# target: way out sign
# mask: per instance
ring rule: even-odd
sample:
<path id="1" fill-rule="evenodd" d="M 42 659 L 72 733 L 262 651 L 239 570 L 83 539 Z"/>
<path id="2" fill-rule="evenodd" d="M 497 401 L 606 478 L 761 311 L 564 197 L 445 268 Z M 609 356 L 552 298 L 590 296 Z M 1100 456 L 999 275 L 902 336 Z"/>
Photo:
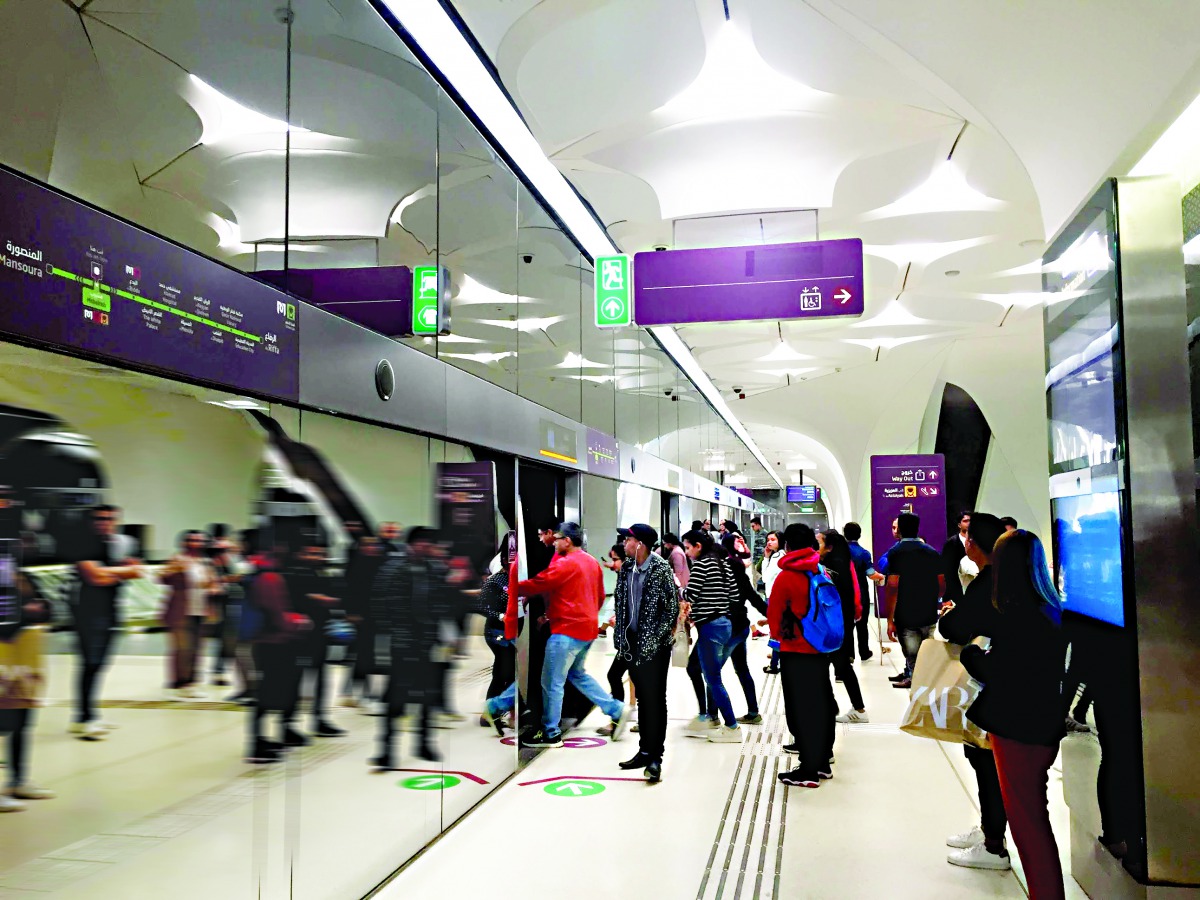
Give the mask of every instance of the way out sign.
<path id="1" fill-rule="evenodd" d="M 562 797 L 578 797 L 591 796 L 602 792 L 606 789 L 603 784 L 595 781 L 575 779 L 571 780 L 559 781 L 544 786 L 544 793 Z"/>
<path id="2" fill-rule="evenodd" d="M 412 275 L 411 334 L 416 335 L 445 335 L 450 333 L 449 274 L 443 266 L 422 266 L 413 268 Z"/>
<path id="3" fill-rule="evenodd" d="M 630 259 L 626 254 L 606 257 L 597 257 L 595 261 L 595 325 L 600 328 L 623 327 L 631 325 L 633 320 L 632 300 L 633 296 Z"/>

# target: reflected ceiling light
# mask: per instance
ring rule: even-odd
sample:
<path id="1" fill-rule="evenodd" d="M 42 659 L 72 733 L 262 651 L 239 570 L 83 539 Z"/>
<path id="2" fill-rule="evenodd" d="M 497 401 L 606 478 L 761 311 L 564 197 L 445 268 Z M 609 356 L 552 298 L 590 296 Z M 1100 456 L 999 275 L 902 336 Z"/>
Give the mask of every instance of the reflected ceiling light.
<path id="1" fill-rule="evenodd" d="M 687 120 L 698 119 L 731 119 L 753 117 L 788 110 L 816 110 L 828 106 L 833 99 L 832 95 L 811 88 L 776 71 L 761 56 L 749 34 L 730 20 L 721 25 L 709 44 L 703 66 L 693 82 L 659 109 L 658 113 Z"/>
<path id="2" fill-rule="evenodd" d="M 739 472 L 728 475 L 725 479 L 725 485 L 741 485 L 748 484 L 750 479 L 744 470 Z"/>
<path id="3" fill-rule="evenodd" d="M 438 335 L 438 342 L 442 344 L 450 344 L 454 343 L 463 344 L 473 344 L 488 343 L 484 340 L 459 334 Z"/>
<path id="4" fill-rule="evenodd" d="M 1056 272 L 1064 277 L 1079 274 L 1088 277 L 1093 274 L 1111 269 L 1113 265 L 1106 237 L 1095 231 L 1090 231 L 1079 237 L 1055 260 L 1044 265 L 1045 270 Z"/>
<path id="5" fill-rule="evenodd" d="M 225 400 L 216 400 L 204 401 L 208 404 L 224 408 L 238 410 L 256 410 L 265 411 L 269 408 L 255 400 L 247 398 L 234 398 Z"/>
<path id="6" fill-rule="evenodd" d="M 1042 273 L 1042 261 L 1040 256 L 1026 264 L 997 272 L 995 273 L 995 277 L 1014 277 L 1034 275 L 1040 277 Z"/>
<path id="7" fill-rule="evenodd" d="M 1191 265 L 1195 265 L 1200 264 L 1200 234 L 1199 234 L 1184 244 L 1183 248 L 1185 263 Z"/>
<path id="8" fill-rule="evenodd" d="M 469 275 L 464 275 L 460 283 L 458 292 L 452 301 L 458 305 L 487 304 L 502 305 L 520 303 L 520 298 L 514 295 L 501 292 L 481 283 Z M 504 324 L 508 328 L 511 323 L 506 320 Z"/>
<path id="9" fill-rule="evenodd" d="M 525 317 L 514 320 L 505 320 L 483 319 L 477 320 L 482 324 L 518 331 L 524 333 L 544 330 L 558 323 L 566 320 L 567 316 L 551 316 L 549 317 Z"/>
<path id="10" fill-rule="evenodd" d="M 456 353 L 445 353 L 441 354 L 442 357 L 459 359 L 484 364 L 491 364 L 517 355 L 515 351 L 505 351 L 501 352 Z"/>
<path id="11" fill-rule="evenodd" d="M 304 127 L 290 125 L 285 121 L 267 116 L 247 107 L 227 96 L 195 75 L 190 73 L 189 79 L 204 98 L 203 107 L 196 110 L 202 121 L 203 131 L 198 144 L 212 144 L 231 138 L 254 135 L 308 132 Z"/>
<path id="12" fill-rule="evenodd" d="M 574 375 L 568 376 L 574 379 L 583 381 L 587 381 L 600 384 L 616 381 L 618 376 L 614 374 L 607 374 L 603 375 Z"/>
<path id="13" fill-rule="evenodd" d="M 864 220 L 942 212 L 977 211 L 992 211 L 1002 209 L 1008 206 L 1006 202 L 985 195 L 970 186 L 960 168 L 952 160 L 948 159 L 941 162 L 927 181 L 909 193 L 892 203 L 865 214 Z"/>
<path id="14" fill-rule="evenodd" d="M 571 369 L 588 368 L 613 368 L 610 364 L 596 362 L 587 360 L 586 358 L 572 351 L 569 351 L 562 362 L 555 368 L 567 368 Z"/>
<path id="15" fill-rule="evenodd" d="M 1145 155 L 1130 171 L 1132 176 L 1170 175 L 1179 179 L 1181 186 L 1181 195 L 1186 195 L 1200 180 L 1200 96 L 1198 96 L 1166 130 Z"/>
<path id="16" fill-rule="evenodd" d="M 243 242 L 239 223 L 212 213 L 204 215 L 204 220 L 216 233 L 218 241 L 218 248 L 228 253 L 235 254 L 252 253 L 256 249 L 254 244 Z"/>
<path id="17" fill-rule="evenodd" d="M 987 242 L 988 238 L 973 238 L 956 241 L 894 244 L 888 245 L 864 245 L 864 253 L 886 259 L 901 267 L 909 263 L 917 265 L 927 265 L 935 260 L 966 249 L 981 245 Z"/>
<path id="18" fill-rule="evenodd" d="M 499 83 L 493 69 L 484 62 L 475 48 L 465 37 L 439 0 L 380 0 L 415 43 L 418 53 L 445 85 L 451 86 L 494 144 L 501 149 L 530 186 L 592 259 L 617 253 L 617 247 L 571 185 L 545 153 Z M 734 415 L 687 346 L 672 327 L 656 327 L 650 332 L 781 487 L 782 483 L 740 421 Z"/>

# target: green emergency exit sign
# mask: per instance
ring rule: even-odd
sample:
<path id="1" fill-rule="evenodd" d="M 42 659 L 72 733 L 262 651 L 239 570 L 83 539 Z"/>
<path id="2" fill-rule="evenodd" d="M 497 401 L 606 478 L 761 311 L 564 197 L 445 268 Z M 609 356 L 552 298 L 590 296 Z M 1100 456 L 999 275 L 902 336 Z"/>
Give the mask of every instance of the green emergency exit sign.
<path id="1" fill-rule="evenodd" d="M 631 266 L 629 257 L 625 255 L 598 257 L 595 261 L 595 324 L 603 328 L 630 326 L 633 320 L 632 307 L 633 295 L 631 277 Z"/>
<path id="2" fill-rule="evenodd" d="M 423 266 L 413 268 L 412 301 L 412 334 L 417 335 L 436 335 L 439 331 L 439 310 L 441 291 L 441 283 L 438 266 Z"/>

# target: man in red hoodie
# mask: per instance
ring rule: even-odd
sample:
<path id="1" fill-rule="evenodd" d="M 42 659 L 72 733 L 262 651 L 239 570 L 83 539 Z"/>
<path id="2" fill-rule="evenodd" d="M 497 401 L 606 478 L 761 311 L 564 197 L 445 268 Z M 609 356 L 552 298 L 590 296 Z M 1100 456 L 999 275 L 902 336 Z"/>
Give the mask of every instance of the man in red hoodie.
<path id="1" fill-rule="evenodd" d="M 784 532 L 785 552 L 768 603 L 767 615 L 771 636 L 780 643 L 780 671 L 787 724 L 796 742 L 783 747 L 785 751 L 800 756 L 797 769 L 780 773 L 779 780 L 786 785 L 816 788 L 822 779 L 832 778 L 832 755 L 835 707 L 832 686 L 829 676 L 830 655 L 817 652 L 804 638 L 800 622 L 809 610 L 810 575 L 817 571 L 819 563 L 818 542 L 812 528 L 795 522 Z"/>
<path id="2" fill-rule="evenodd" d="M 541 677 L 543 700 L 543 728 L 522 744 L 529 747 L 563 747 L 560 723 L 565 683 L 569 681 L 614 721 L 613 741 L 619 739 L 625 730 L 631 711 L 630 707 L 608 694 L 584 668 L 588 650 L 598 634 L 599 611 L 604 599 L 603 575 L 600 564 L 582 549 L 582 531 L 577 523 L 563 523 L 555 533 L 555 550 L 560 556 L 554 564 L 533 578 L 517 583 L 517 596 L 544 594 L 548 596 L 546 614 L 552 632 L 546 647 Z"/>

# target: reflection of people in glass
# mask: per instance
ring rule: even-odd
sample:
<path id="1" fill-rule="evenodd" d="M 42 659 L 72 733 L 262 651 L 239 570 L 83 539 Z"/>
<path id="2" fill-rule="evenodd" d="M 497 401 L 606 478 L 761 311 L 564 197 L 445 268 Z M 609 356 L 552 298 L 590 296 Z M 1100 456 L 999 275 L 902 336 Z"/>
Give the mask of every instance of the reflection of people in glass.
<path id="1" fill-rule="evenodd" d="M 240 689 L 227 699 L 232 702 L 244 702 L 252 696 L 252 668 L 244 654 L 238 654 L 238 639 L 245 595 L 245 583 L 253 570 L 243 555 L 242 543 L 229 534 L 227 526 L 218 524 L 213 530 L 213 539 L 209 548 L 209 553 L 221 588 L 215 599 L 221 618 L 217 628 L 212 684 L 220 686 L 230 683 L 224 674 L 226 663 L 231 661 L 237 670 L 241 682 Z"/>
<path id="2" fill-rule="evenodd" d="M 180 537 L 180 552 L 173 556 L 160 573 L 159 581 L 171 588 L 162 617 L 163 625 L 169 630 L 171 645 L 168 693 L 169 698 L 200 698 L 206 695 L 196 684 L 197 666 L 204 624 L 209 614 L 210 604 L 221 587 L 216 571 L 207 555 L 209 538 L 202 530 L 185 531 Z"/>
<path id="3" fill-rule="evenodd" d="M 968 718 L 989 733 L 1009 823 L 1026 876 L 1031 900 L 1057 900 L 1064 897 L 1063 873 L 1049 817 L 1047 795 L 1048 772 L 1055 759 L 1064 733 L 1061 687 L 1065 666 L 1066 644 L 1061 631 L 1061 601 L 1053 586 L 1041 541 L 1030 532 L 1019 530 L 1000 536 L 993 551 L 993 602 L 999 614 L 991 625 L 992 648 L 986 652 L 973 643 L 963 649 L 960 659 L 969 673 L 983 683 L 982 691 L 968 712 Z"/>
<path id="4" fill-rule="evenodd" d="M 252 643 L 258 685 L 256 701 L 249 712 L 249 748 L 246 761 L 252 763 L 271 763 L 279 761 L 285 744 L 292 733 L 287 725 L 288 711 L 294 709 L 296 692 L 298 685 L 297 642 L 312 626 L 311 621 L 291 608 L 291 592 L 282 571 L 282 560 L 291 553 L 286 538 L 281 536 L 250 561 L 257 572 L 249 584 L 241 636 Z M 280 741 L 267 740 L 263 733 L 263 720 L 269 712 L 279 713 Z"/>
<path id="5" fill-rule="evenodd" d="M 477 610 L 485 619 L 484 638 L 494 657 L 489 685 L 486 694 L 488 700 L 499 696 L 514 682 L 516 661 L 515 643 L 505 638 L 505 620 L 508 604 L 509 585 L 512 577 L 511 567 L 513 563 L 511 549 L 515 545 L 514 532 L 509 532 L 500 543 L 500 569 L 487 579 L 479 594 Z M 480 724 L 485 727 L 494 723 L 485 716 L 481 716 Z"/>
<path id="6" fill-rule="evenodd" d="M 78 556 L 76 567 L 79 579 L 79 589 L 73 611 L 80 661 L 76 713 L 69 730 L 84 740 L 102 740 L 113 727 L 97 718 L 94 707 L 94 700 L 101 674 L 107 664 L 115 632 L 119 626 L 117 595 L 120 584 L 144 576 L 141 561 L 130 557 L 128 543 L 117 531 L 120 509 L 111 505 L 102 505 L 92 509 L 91 530 Z"/>
<path id="7" fill-rule="evenodd" d="M 429 761 L 441 761 L 431 741 L 432 713 L 441 703 L 442 662 L 452 654 L 454 648 L 442 642 L 442 628 L 452 615 L 453 606 L 446 568 L 440 558 L 443 552 L 436 530 L 416 525 L 409 532 L 406 552 L 391 557 L 382 567 L 374 587 L 372 600 L 377 629 L 377 654 L 389 658 L 389 677 L 385 695 L 386 711 L 383 717 L 379 754 L 370 761 L 373 767 L 383 769 L 394 768 L 395 718 L 406 714 L 409 704 L 419 706 L 418 756 Z"/>
<path id="8" fill-rule="evenodd" d="M 341 737 L 346 732 L 328 721 L 326 696 L 328 644 L 325 628 L 330 618 L 330 611 L 341 602 L 328 593 L 329 581 L 323 570 L 327 561 L 325 549 L 314 535 L 309 535 L 300 553 L 294 556 L 285 573 L 291 597 L 291 607 L 311 620 L 313 627 L 302 636 L 297 647 L 299 671 L 297 676 L 301 682 L 307 677 L 312 684 L 310 714 L 312 734 L 318 737 Z M 286 717 L 288 728 L 284 743 L 307 744 L 307 739 L 294 728 L 297 704 L 302 690 L 298 688 Z"/>
<path id="9" fill-rule="evenodd" d="M 390 550 L 390 545 L 381 537 L 362 535 L 358 540 L 348 562 L 345 574 L 346 596 L 344 603 L 347 616 L 356 628 L 355 638 L 349 649 L 349 669 L 342 691 L 341 706 L 356 707 L 361 703 L 368 703 L 376 699 L 371 689 L 371 677 L 375 672 L 374 650 L 375 630 L 371 607 L 371 592 L 373 583 Z"/>
<path id="10" fill-rule="evenodd" d="M 8 733 L 7 762 L 7 785 L 0 797 L 0 813 L 25 810 L 24 801 L 54 799 L 54 792 L 37 786 L 26 780 L 36 707 L 39 703 L 44 680 L 41 647 L 42 634 L 28 627 L 46 622 L 50 617 L 50 605 L 37 594 L 30 581 L 18 572 L 15 576 L 19 604 L 14 620 L 0 626 L 0 733 Z"/>

